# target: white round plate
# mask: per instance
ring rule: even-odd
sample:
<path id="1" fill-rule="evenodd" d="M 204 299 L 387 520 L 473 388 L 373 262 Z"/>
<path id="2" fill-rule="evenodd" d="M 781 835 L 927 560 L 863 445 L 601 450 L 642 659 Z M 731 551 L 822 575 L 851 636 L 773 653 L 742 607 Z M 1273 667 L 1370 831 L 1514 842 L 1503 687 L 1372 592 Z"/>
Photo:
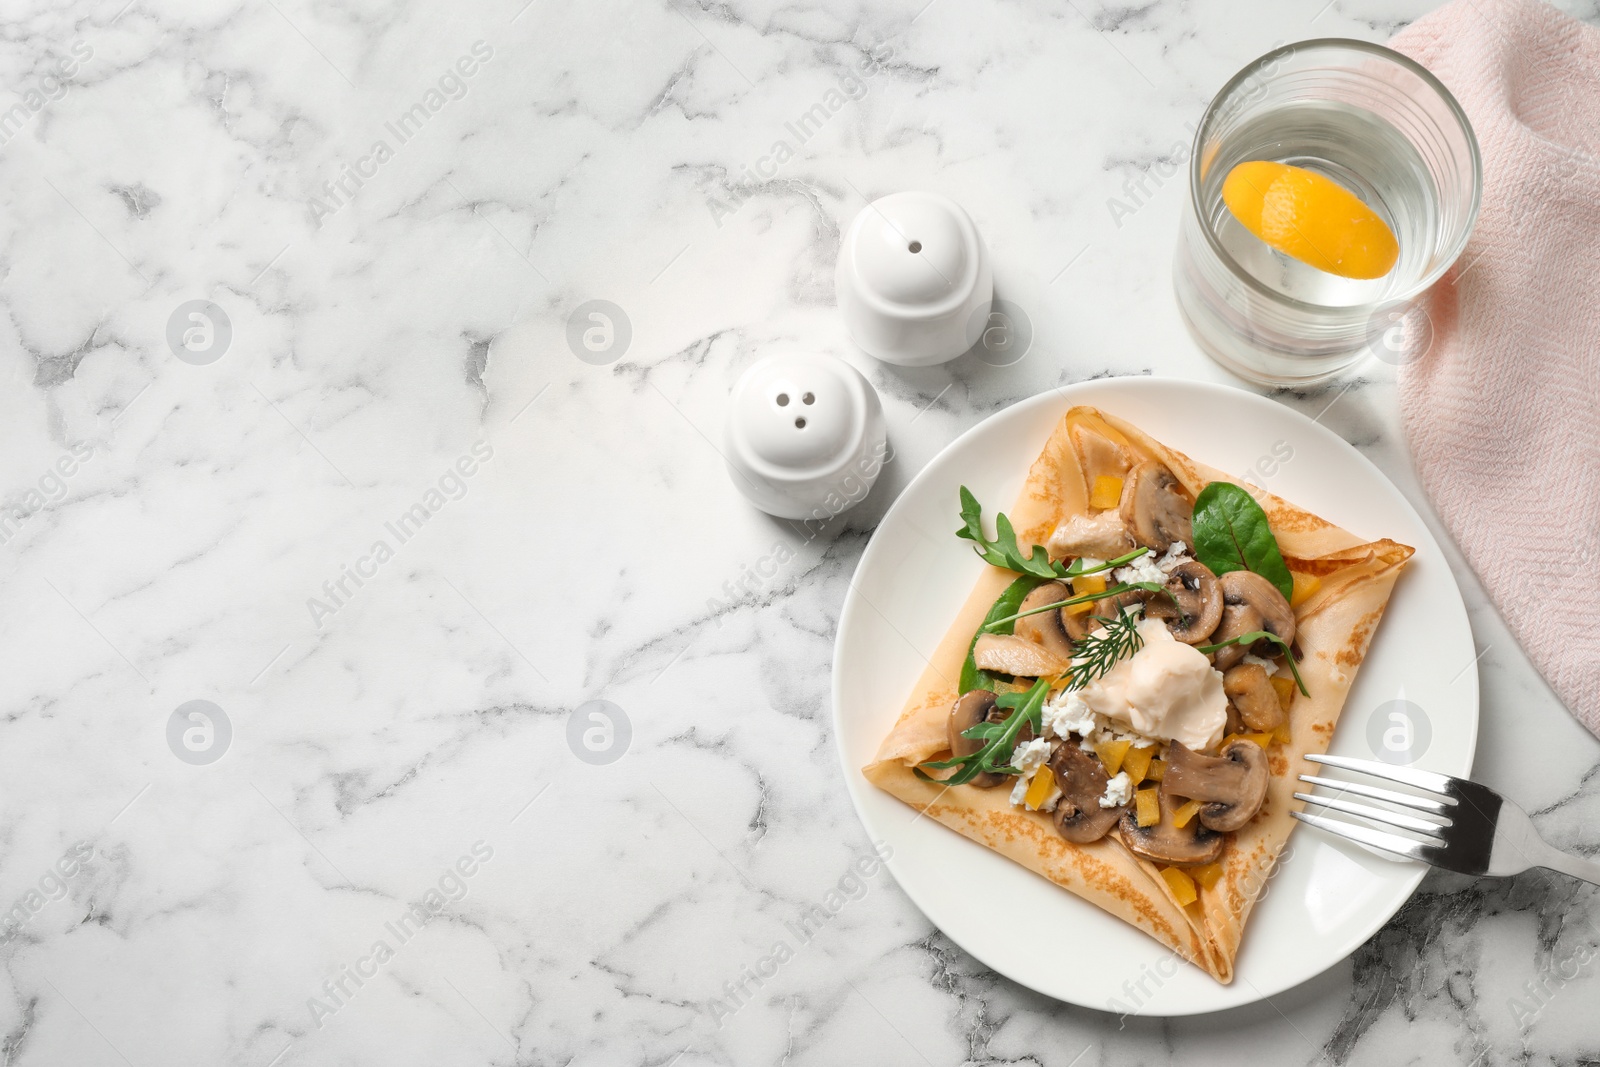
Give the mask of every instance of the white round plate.
<path id="1" fill-rule="evenodd" d="M 1119 1013 L 1174 1017 L 1249 1004 L 1308 980 L 1345 958 L 1383 925 L 1412 894 L 1426 868 L 1391 860 L 1299 825 L 1246 928 L 1233 984 L 1224 986 L 1133 927 L 876 790 L 860 774 L 896 720 L 903 703 L 985 564 L 958 537 L 958 486 L 970 486 L 989 518 L 1013 504 L 1030 466 L 1060 416 L 1074 404 L 1091 404 L 1129 420 L 1171 447 L 1261 486 L 1368 539 L 1388 537 L 1415 547 L 1342 713 L 1330 751 L 1370 759 L 1376 755 L 1368 736 L 1391 746 L 1403 740 L 1404 723 L 1389 717 L 1394 699 L 1405 699 L 1413 710 L 1414 766 L 1464 776 L 1471 771 L 1478 715 L 1475 651 L 1462 599 L 1440 548 L 1412 506 L 1372 464 L 1332 432 L 1273 400 L 1232 388 L 1177 380 L 1122 378 L 1085 382 L 1033 397 L 993 415 L 949 445 L 915 477 L 887 513 L 863 555 L 842 609 L 834 655 L 834 720 L 846 782 L 868 835 L 893 849 L 888 866 L 905 891 L 934 924 L 984 964 L 1022 985 L 1063 1001 Z"/>

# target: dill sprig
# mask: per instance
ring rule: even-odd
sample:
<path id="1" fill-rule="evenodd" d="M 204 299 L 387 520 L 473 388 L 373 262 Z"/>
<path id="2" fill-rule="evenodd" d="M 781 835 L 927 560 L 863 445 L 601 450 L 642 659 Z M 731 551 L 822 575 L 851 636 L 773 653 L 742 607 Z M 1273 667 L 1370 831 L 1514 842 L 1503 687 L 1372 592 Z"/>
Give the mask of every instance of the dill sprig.
<path id="1" fill-rule="evenodd" d="M 1138 629 L 1140 617 L 1119 607 L 1115 615 L 1105 620 L 1104 625 L 1073 645 L 1074 653 L 1067 690 L 1079 690 L 1092 681 L 1109 673 L 1118 662 L 1138 652 L 1144 645 Z"/>

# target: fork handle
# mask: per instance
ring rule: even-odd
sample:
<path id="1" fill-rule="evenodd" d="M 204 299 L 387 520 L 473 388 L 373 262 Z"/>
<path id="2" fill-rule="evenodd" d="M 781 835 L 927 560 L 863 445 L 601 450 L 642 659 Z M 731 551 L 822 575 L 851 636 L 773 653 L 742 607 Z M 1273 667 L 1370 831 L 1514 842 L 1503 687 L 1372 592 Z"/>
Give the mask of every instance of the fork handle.
<path id="1" fill-rule="evenodd" d="M 1537 865 L 1573 876 L 1600 886 L 1600 862 L 1566 853 L 1547 845 L 1544 857 Z"/>

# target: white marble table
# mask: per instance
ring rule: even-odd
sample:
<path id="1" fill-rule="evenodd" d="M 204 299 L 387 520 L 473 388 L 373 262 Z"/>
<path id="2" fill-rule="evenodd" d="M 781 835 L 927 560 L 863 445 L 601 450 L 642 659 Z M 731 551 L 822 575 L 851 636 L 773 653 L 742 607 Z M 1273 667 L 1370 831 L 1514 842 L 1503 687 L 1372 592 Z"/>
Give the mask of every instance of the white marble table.
<path id="1" fill-rule="evenodd" d="M 4 559 L 1 895 L 7 901 L 0 1045 L 12 1065 L 898 1064 L 1579 1063 L 1599 1058 L 1596 893 L 1539 873 L 1500 883 L 1434 876 L 1379 937 L 1317 980 L 1249 1010 L 1167 1023 L 1064 1006 L 1009 984 L 951 945 L 880 870 L 763 983 L 729 993 L 868 845 L 845 796 L 828 725 L 829 648 L 847 577 L 882 511 L 914 472 L 957 433 L 1024 395 L 1089 376 L 1148 373 L 1225 381 L 1185 337 L 1167 278 L 1182 194 L 1171 165 L 1213 89 L 1276 42 L 1333 34 L 1381 40 L 1427 6 L 1360 0 L 1010 3 L 632 4 L 507 0 L 460 5 L 108 3 L 12 6 L 5 20 L 0 138 Z M 1001 295 L 1027 312 L 1037 336 L 1024 361 L 896 372 L 853 351 L 830 305 L 839 229 L 870 197 L 913 185 L 940 189 L 968 206 L 992 246 Z M 896 459 L 866 503 L 809 541 L 753 512 L 732 489 L 715 448 L 727 388 L 749 362 L 780 344 L 838 353 L 863 369 L 884 397 Z M 1600 847 L 1600 746 L 1563 712 L 1465 572 L 1484 708 L 1478 777 L 1526 802 L 1558 845 Z M 1352 380 L 1277 398 L 1337 429 L 1422 503 L 1397 430 L 1392 368 L 1374 362 Z M 623 308 L 632 336 L 586 362 L 567 344 L 568 315 L 595 298 Z M 627 714 L 604 765 L 568 739 L 571 712 L 601 698 Z M 210 701 L 210 723 L 172 718 L 190 701 Z"/>

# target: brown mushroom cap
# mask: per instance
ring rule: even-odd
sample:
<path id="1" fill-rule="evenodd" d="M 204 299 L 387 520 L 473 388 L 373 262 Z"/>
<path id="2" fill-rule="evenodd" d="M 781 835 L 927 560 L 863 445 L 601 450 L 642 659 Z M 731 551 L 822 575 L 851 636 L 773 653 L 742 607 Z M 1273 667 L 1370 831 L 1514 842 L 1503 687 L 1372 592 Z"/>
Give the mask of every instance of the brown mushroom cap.
<path id="1" fill-rule="evenodd" d="M 971 756 L 985 746 L 986 742 L 964 736 L 964 732 L 984 721 L 1004 722 L 1012 712 L 998 706 L 996 693 L 986 689 L 973 689 L 964 694 L 954 703 L 947 725 L 947 741 L 953 757 Z M 980 788 L 990 788 L 1011 780 L 1012 776 L 983 772 L 967 783 Z M 1019 744 L 1033 739 L 1032 726 L 1024 724 L 1017 739 Z"/>
<path id="2" fill-rule="evenodd" d="M 1294 641 L 1296 630 L 1294 613 L 1281 593 L 1267 578 L 1248 570 L 1234 570 L 1219 576 L 1224 605 L 1220 622 L 1210 638 L 1210 643 L 1219 643 L 1256 630 L 1269 630 L 1288 644 Z M 1214 661 L 1218 669 L 1225 671 L 1242 660 L 1247 651 L 1264 656 L 1276 655 L 1280 650 L 1275 644 L 1262 641 L 1248 647 L 1234 645 L 1217 651 Z"/>
<path id="3" fill-rule="evenodd" d="M 1210 639 L 1210 643 L 1219 644 L 1245 633 L 1255 632 L 1264 628 L 1264 618 L 1258 610 L 1249 604 L 1225 604 L 1219 622 Z M 1224 672 L 1240 662 L 1249 651 L 1247 647 L 1239 645 L 1229 645 L 1217 650 L 1213 655 L 1214 667 Z"/>
<path id="4" fill-rule="evenodd" d="M 972 755 L 983 747 L 984 742 L 963 736 L 965 731 L 987 720 L 991 712 L 997 710 L 997 695 L 988 689 L 973 689 L 962 695 L 953 705 L 947 728 L 947 742 L 953 757 L 963 757 Z M 991 788 L 1001 783 L 1006 776 L 986 772 L 975 777 L 968 783 L 979 788 Z"/>
<path id="5" fill-rule="evenodd" d="M 1060 835 L 1071 843 L 1084 844 L 1101 839 L 1114 827 L 1126 809 L 1126 805 L 1105 809 L 1098 804 L 1109 780 L 1100 761 L 1083 750 L 1077 742 L 1068 741 L 1058 746 L 1047 762 L 1062 793 L 1053 814 L 1053 821 Z"/>
<path id="6" fill-rule="evenodd" d="M 1221 619 L 1223 608 L 1223 596 L 1218 578 L 1206 565 L 1196 560 L 1189 560 L 1176 567 L 1169 573 L 1164 592 L 1147 594 L 1146 615 L 1164 619 L 1176 640 L 1192 645 L 1202 644 L 1212 635 Z"/>
<path id="7" fill-rule="evenodd" d="M 1095 601 L 1090 611 L 1074 614 L 1063 612 L 1061 617 L 1066 635 L 1072 641 L 1080 641 L 1103 620 L 1113 618 L 1119 610 L 1135 604 L 1144 605 L 1146 617 L 1163 619 L 1176 640 L 1193 645 L 1204 643 L 1215 630 L 1222 616 L 1223 600 L 1219 580 L 1202 562 L 1190 560 L 1174 568 L 1169 574 L 1165 589 L 1158 592 L 1134 589 Z"/>
<path id="8" fill-rule="evenodd" d="M 1241 664 L 1228 668 L 1223 675 L 1224 692 L 1238 712 L 1244 724 L 1255 731 L 1273 731 L 1283 722 L 1284 713 L 1266 670 L 1258 664 Z"/>
<path id="9" fill-rule="evenodd" d="M 1192 514 L 1194 505 L 1183 492 L 1182 485 L 1167 467 L 1155 460 L 1147 460 L 1132 469 L 1124 483 L 1119 509 L 1122 520 L 1138 543 L 1155 551 L 1165 551 L 1175 540 L 1193 544 Z"/>
<path id="10" fill-rule="evenodd" d="M 1218 833 L 1240 829 L 1254 817 L 1264 801 L 1269 775 L 1267 755 L 1264 749 L 1249 740 L 1238 739 L 1226 745 L 1217 758 L 1194 753 L 1178 742 L 1170 743 L 1165 754 L 1166 770 L 1160 787 L 1164 806 L 1168 798 L 1182 798 L 1202 802 L 1198 822 Z"/>
<path id="11" fill-rule="evenodd" d="M 1014 630 L 1016 634 L 1039 644 L 1062 659 L 1070 662 L 1073 654 L 1070 638 L 1064 627 L 1062 613 L 1058 610 L 1029 615 L 1016 620 Z M 1033 590 L 1022 601 L 1019 610 L 1025 612 L 1067 599 L 1071 594 L 1066 585 L 1060 582 L 1046 582 Z"/>
<path id="12" fill-rule="evenodd" d="M 1192 819 L 1182 828 L 1176 827 L 1173 816 L 1176 806 L 1162 789 L 1160 797 L 1160 821 L 1153 826 L 1139 827 L 1134 809 L 1126 810 L 1117 827 L 1119 837 L 1133 853 L 1154 863 L 1177 867 L 1194 867 L 1216 862 L 1220 857 L 1227 838 L 1202 825 L 1200 820 Z"/>

